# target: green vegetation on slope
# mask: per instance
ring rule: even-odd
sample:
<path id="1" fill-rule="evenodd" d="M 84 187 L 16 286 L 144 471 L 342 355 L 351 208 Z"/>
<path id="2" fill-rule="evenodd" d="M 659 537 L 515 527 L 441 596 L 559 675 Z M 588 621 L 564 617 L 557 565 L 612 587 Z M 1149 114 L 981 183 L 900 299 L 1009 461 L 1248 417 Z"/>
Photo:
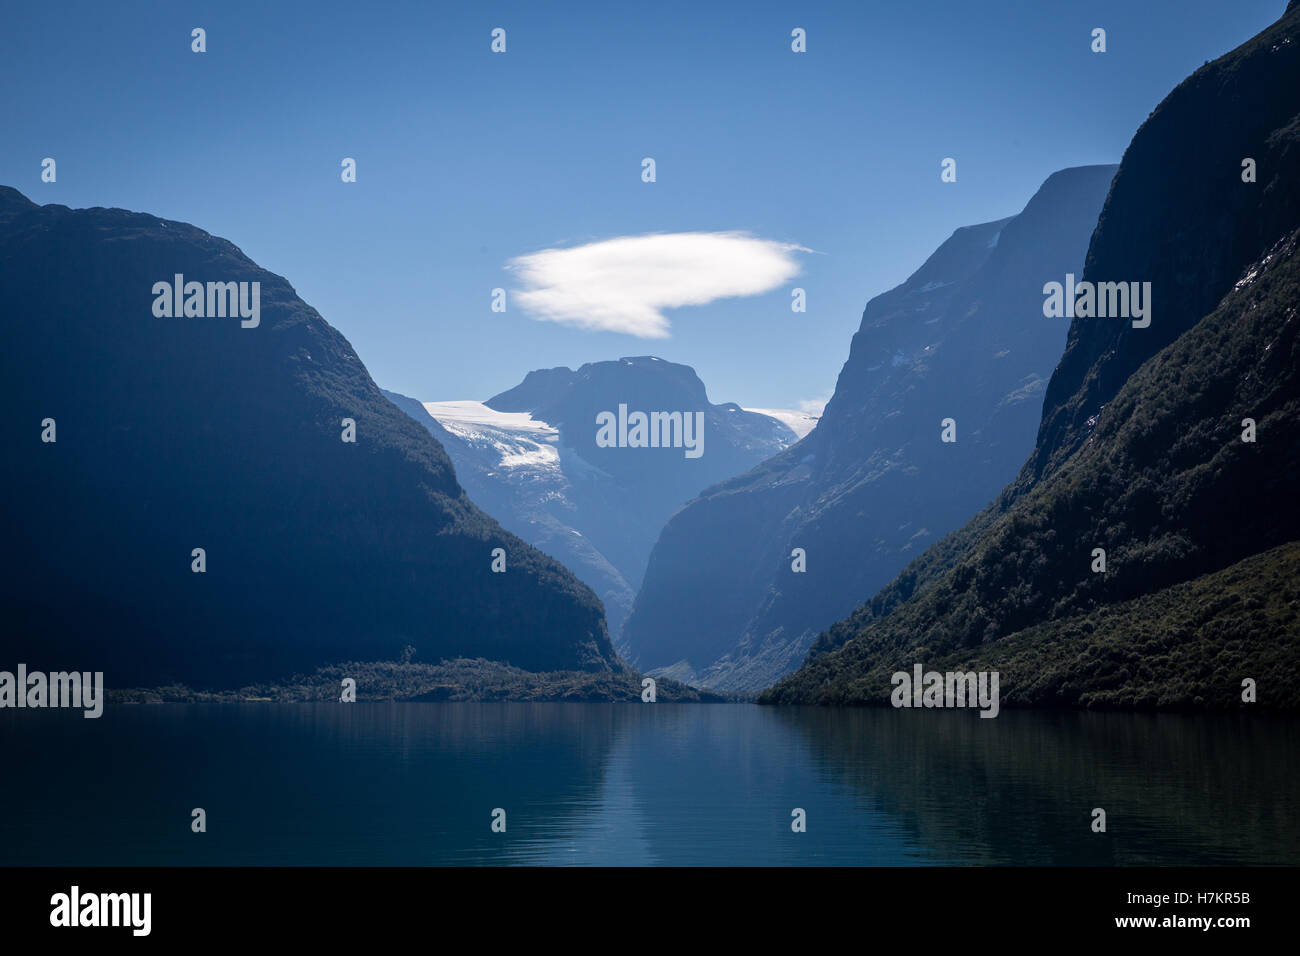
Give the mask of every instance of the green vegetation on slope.
<path id="1" fill-rule="evenodd" d="M 296 675 L 283 682 L 257 684 L 226 692 L 197 691 L 183 685 L 108 691 L 109 699 L 117 703 L 142 703 L 268 701 L 295 703 L 338 701 L 343 679 L 355 679 L 357 701 L 436 701 L 479 702 L 496 701 L 641 702 L 641 675 L 633 672 L 531 671 L 484 659 L 455 659 L 436 664 L 384 661 L 347 663 L 323 667 L 308 675 Z M 657 702 L 723 702 L 729 698 L 661 678 L 656 683 Z"/>
<path id="2" fill-rule="evenodd" d="M 873 652 L 866 643 L 851 643 L 840 653 L 811 662 L 799 676 L 768 692 L 764 702 L 804 701 L 811 695 L 818 703 L 845 704 L 886 703 L 892 688 L 889 676 L 918 662 L 935 671 L 998 671 L 1002 706 L 1079 707 L 1094 709 L 1178 710 L 1191 709 L 1233 710 L 1254 707 L 1271 711 L 1300 709 L 1300 542 L 1292 542 L 1212 574 L 1133 600 L 1033 626 L 987 646 L 946 653 L 926 646 Z M 1258 703 L 1247 705 L 1241 700 L 1243 678 L 1257 681 Z"/>

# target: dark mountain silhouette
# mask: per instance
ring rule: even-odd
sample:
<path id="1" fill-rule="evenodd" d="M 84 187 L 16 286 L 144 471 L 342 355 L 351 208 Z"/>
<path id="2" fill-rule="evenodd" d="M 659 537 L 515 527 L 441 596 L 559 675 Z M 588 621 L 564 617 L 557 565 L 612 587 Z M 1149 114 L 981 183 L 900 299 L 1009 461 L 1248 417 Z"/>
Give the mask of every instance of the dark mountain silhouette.
<path id="1" fill-rule="evenodd" d="M 110 687 L 180 681 L 203 688 L 270 679 L 336 661 L 393 659 L 412 644 L 421 662 L 460 657 L 489 658 L 532 670 L 620 670 L 596 596 L 559 564 L 503 530 L 466 498 L 438 441 L 383 397 L 348 342 L 297 296 L 285 280 L 258 267 L 229 242 L 189 225 L 117 209 L 36 206 L 13 189 L 0 188 L 0 301 L 5 302 L 6 342 L 0 361 L 6 391 L 3 535 L 11 559 L 0 589 L 6 621 L 0 657 L 48 669 L 103 670 Z M 261 325 L 243 329 L 238 318 L 155 318 L 152 286 L 179 273 L 197 282 L 261 282 Z M 507 552 L 507 572 L 491 573 L 491 550 Z M 206 550 L 206 573 L 190 570 L 194 548 Z M 356 421 L 356 443 L 341 441 L 344 417 Z M 43 443 L 41 422 L 55 419 L 57 442 Z"/>
<path id="2" fill-rule="evenodd" d="M 884 703 L 892 671 L 914 663 L 1005 670 L 1001 693 L 1009 704 L 1159 708 L 1241 708 L 1242 681 L 1256 680 L 1260 708 L 1300 708 L 1300 585 L 1295 574 L 1300 508 L 1295 507 L 1300 451 L 1300 256 L 1300 10 L 1293 4 L 1277 24 L 1185 80 L 1154 111 L 1127 149 L 1089 249 L 1084 280 L 1152 282 L 1151 326 L 1143 330 L 1122 319 L 1075 318 L 1068 346 L 1049 387 L 1036 447 L 1015 483 L 968 525 L 926 553 L 872 600 L 820 638 L 804 668 L 763 696 L 771 702 Z M 1106 550 L 1106 572 L 1093 573 L 1096 547 Z M 1258 181 L 1242 181 L 1246 159 L 1255 160 Z M 1255 423 L 1256 441 L 1244 441 L 1248 418 Z"/>
<path id="3" fill-rule="evenodd" d="M 1032 449 L 1047 378 L 1062 351 L 1066 322 L 1043 316 L 1043 283 L 1079 271 L 1115 166 L 1066 169 L 1049 177 L 1018 216 L 958 230 L 904 284 L 869 301 L 832 398 L 815 430 L 798 444 L 746 473 L 706 490 L 671 519 L 658 541 L 624 636 L 630 654 L 644 667 L 724 690 L 757 690 L 799 665 L 819 631 L 848 613 L 939 537 L 959 526 L 997 494 Z M 957 442 L 941 442 L 941 422 L 955 419 Z M 798 547 L 806 553 L 807 571 L 794 571 L 792 553 Z"/>

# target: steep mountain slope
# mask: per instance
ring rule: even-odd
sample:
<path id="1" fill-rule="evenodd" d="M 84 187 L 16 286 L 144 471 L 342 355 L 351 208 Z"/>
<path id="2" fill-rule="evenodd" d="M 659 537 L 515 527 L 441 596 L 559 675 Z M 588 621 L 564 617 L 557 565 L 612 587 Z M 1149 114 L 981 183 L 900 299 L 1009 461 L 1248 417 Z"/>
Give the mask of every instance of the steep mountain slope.
<path id="1" fill-rule="evenodd" d="M 630 653 L 641 665 L 716 689 L 757 690 L 800 664 L 819 630 L 841 617 L 893 577 L 919 551 L 966 520 L 998 493 L 1032 447 L 1044 388 L 1065 340 L 1065 323 L 1042 315 L 1042 283 L 1080 268 L 1115 166 L 1066 169 L 1049 178 L 1017 217 L 957 230 L 906 283 L 869 301 L 830 403 L 814 431 L 795 446 L 740 477 L 708 489 L 673 518 L 656 544 L 642 589 L 624 632 Z M 941 441 L 941 422 L 955 419 L 956 442 Z M 792 552 L 799 547 L 806 553 L 806 572 L 794 571 Z"/>
<path id="2" fill-rule="evenodd" d="M 1294 619 L 1293 552 L 1284 546 L 1300 538 L 1300 510 L 1295 507 L 1300 451 L 1300 314 L 1300 259 L 1300 11 L 1293 6 L 1277 24 L 1186 80 L 1157 108 L 1128 148 L 1089 250 L 1084 281 L 1151 281 L 1153 321 L 1143 330 L 1120 318 L 1075 318 L 1066 353 L 1050 384 L 1037 446 L 1016 482 L 967 526 L 922 557 L 877 596 L 821 638 L 803 669 L 764 695 L 772 702 L 883 702 L 881 683 L 901 660 L 1012 665 L 1025 684 L 1002 688 L 1014 701 L 1099 706 L 1239 706 L 1242 678 L 1260 681 L 1260 706 L 1295 707 L 1300 655 Z M 1127 657 L 1123 674 L 1111 665 L 1125 649 L 1117 634 L 1149 648 L 1153 631 L 1163 652 Z M 1176 585 L 1186 600 L 1202 602 L 1194 619 L 1163 596 Z M 1258 183 L 1241 180 L 1243 157 L 1257 161 Z M 1184 157 L 1163 183 L 1155 171 L 1174 154 Z M 1093 573 L 1093 548 L 1106 549 L 1106 572 Z M 1256 441 L 1243 441 L 1245 418 L 1256 422 Z"/>
<path id="3" fill-rule="evenodd" d="M 507 533 L 469 502 L 438 442 L 383 397 L 347 341 L 299 298 L 284 279 L 261 269 L 231 244 L 192 226 L 116 209 L 36 206 L 12 189 L 0 188 L 0 300 L 5 306 L 5 340 L 0 366 L 8 400 L 0 525 L 12 560 L 0 586 L 6 621 L 0 657 L 50 669 L 103 670 L 110 686 L 180 681 L 206 688 L 270 679 L 332 661 L 390 659 L 412 644 L 423 662 L 463 656 L 492 658 L 530 669 L 620 670 L 598 600 L 561 565 Z M 260 323 L 243 328 L 240 318 L 157 317 L 152 287 L 177 275 L 199 282 L 260 282 Z M 491 573 L 491 551 L 500 546 L 509 556 L 507 573 Z M 356 443 L 342 441 L 344 418 L 355 420 Z M 55 420 L 55 442 L 42 442 L 45 418 Z M 191 570 L 198 548 L 205 549 L 205 572 Z"/>
<path id="4" fill-rule="evenodd" d="M 1085 321 L 1072 323 L 1066 350 L 1048 388 L 1040 437 L 1024 477 L 1040 477 L 1085 441 L 1095 416 L 1136 369 L 1211 311 L 1247 267 L 1300 220 L 1300 152 L 1296 148 L 1300 103 L 1294 81 L 1299 54 L 1293 6 L 1282 20 L 1236 50 L 1197 71 L 1164 100 L 1140 128 L 1126 153 L 1088 253 L 1084 279 L 1095 281 L 1151 281 L 1157 311 L 1150 327 L 1138 329 L 1123 321 Z M 1249 158 L 1256 162 L 1258 182 L 1242 182 L 1243 162 Z M 1207 115 L 1213 115 L 1213 131 L 1206 129 Z"/>
<path id="5" fill-rule="evenodd" d="M 746 411 L 733 404 L 712 405 L 695 371 L 651 356 L 587 364 L 576 371 L 559 368 L 530 372 L 521 384 L 485 402 L 420 402 L 389 392 L 387 397 L 430 430 L 450 453 L 458 477 L 473 499 L 508 529 L 564 563 L 602 597 L 616 646 L 624 650 L 618 638 L 656 536 L 671 514 L 708 484 L 741 472 L 796 441 L 796 432 L 775 417 Z M 676 411 L 703 414 L 704 436 L 701 456 L 691 459 L 679 448 L 600 448 L 596 443 L 598 412 L 616 412 L 621 403 L 631 411 Z"/>
<path id="6" fill-rule="evenodd" d="M 457 477 L 475 502 L 512 532 L 558 560 L 592 588 L 604 605 L 612 638 L 616 639 L 635 592 L 623 575 L 572 522 L 579 522 L 573 484 L 565 475 L 558 446 L 558 430 L 524 413 L 499 413 L 477 402 L 427 403 L 386 391 L 386 396 L 437 437 L 452 459 Z"/>

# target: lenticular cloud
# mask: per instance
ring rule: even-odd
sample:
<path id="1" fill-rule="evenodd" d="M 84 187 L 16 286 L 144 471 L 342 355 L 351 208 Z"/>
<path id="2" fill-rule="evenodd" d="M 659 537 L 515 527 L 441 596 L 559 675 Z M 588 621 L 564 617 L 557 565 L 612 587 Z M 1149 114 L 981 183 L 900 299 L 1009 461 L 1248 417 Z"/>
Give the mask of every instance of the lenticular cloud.
<path id="1" fill-rule="evenodd" d="M 663 234 L 621 237 L 563 249 L 550 249 L 514 258 L 507 265 L 525 286 L 514 294 L 514 301 L 539 320 L 552 321 L 590 330 L 620 332 L 644 338 L 668 338 L 670 323 L 662 311 L 676 307 L 707 304 L 718 299 L 756 295 L 775 289 L 801 272 L 793 253 L 810 251 L 801 246 L 756 238 L 742 232 Z"/>

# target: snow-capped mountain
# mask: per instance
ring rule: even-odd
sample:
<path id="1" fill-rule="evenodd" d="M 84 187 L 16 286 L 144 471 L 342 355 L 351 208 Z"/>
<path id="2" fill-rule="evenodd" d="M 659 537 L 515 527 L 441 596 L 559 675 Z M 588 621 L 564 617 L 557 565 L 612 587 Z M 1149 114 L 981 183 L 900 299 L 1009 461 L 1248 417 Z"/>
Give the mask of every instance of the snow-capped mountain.
<path id="1" fill-rule="evenodd" d="M 651 548 L 669 517 L 704 487 L 743 472 L 794 443 L 815 425 L 816 417 L 801 411 L 744 409 L 733 403 L 711 405 L 702 382 L 691 368 L 650 356 L 587 364 L 576 370 L 557 368 L 531 372 L 519 386 L 485 401 L 424 402 L 386 391 L 389 398 L 434 434 L 451 456 L 457 476 L 473 501 L 513 532 L 563 563 L 596 591 L 605 604 L 611 635 L 618 635 L 640 585 Z M 598 441 L 598 415 L 616 416 L 621 405 L 633 411 L 698 414 L 703 430 L 702 454 L 693 459 L 674 447 L 609 447 Z"/>
<path id="2" fill-rule="evenodd" d="M 793 431 L 797 438 L 801 439 L 814 429 L 821 415 L 806 411 L 758 408 L 747 408 L 746 411 L 774 418 L 784 424 Z"/>

